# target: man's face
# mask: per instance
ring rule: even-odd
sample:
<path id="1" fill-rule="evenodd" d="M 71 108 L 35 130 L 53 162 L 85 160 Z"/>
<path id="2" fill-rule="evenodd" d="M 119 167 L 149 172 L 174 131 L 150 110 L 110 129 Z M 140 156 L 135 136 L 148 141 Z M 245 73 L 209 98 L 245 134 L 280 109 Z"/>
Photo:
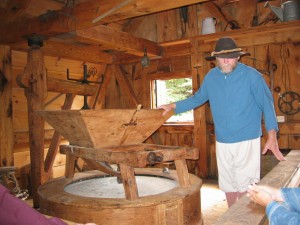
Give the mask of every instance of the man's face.
<path id="1" fill-rule="evenodd" d="M 227 74 L 233 71 L 237 65 L 238 63 L 239 57 L 237 58 L 222 58 L 216 57 L 217 64 L 223 73 Z"/>

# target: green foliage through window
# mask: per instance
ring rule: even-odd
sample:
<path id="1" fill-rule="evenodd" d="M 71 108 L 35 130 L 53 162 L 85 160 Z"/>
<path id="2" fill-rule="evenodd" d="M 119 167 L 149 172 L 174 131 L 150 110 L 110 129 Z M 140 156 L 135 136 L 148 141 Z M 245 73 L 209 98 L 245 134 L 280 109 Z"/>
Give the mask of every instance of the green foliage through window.
<path id="1" fill-rule="evenodd" d="M 156 100 L 156 107 L 160 106 L 161 105 L 170 103 L 185 99 L 191 96 L 192 94 L 192 79 L 190 78 L 179 78 L 181 79 L 160 80 L 156 80 L 155 83 L 155 91 L 156 95 L 154 99 Z M 168 121 L 169 122 L 176 122 L 193 121 L 193 115 L 192 111 L 188 111 L 190 112 L 187 112 L 172 116 Z"/>

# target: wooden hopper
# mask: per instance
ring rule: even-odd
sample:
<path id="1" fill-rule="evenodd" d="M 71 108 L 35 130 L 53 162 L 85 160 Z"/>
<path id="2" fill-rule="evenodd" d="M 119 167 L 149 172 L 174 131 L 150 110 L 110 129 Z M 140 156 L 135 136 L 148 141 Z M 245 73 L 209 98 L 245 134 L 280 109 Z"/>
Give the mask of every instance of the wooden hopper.
<path id="1" fill-rule="evenodd" d="M 38 111 L 38 114 L 42 116 L 49 124 L 73 145 L 92 148 L 99 148 L 135 144 L 142 143 L 164 123 L 173 113 L 170 113 L 165 116 L 162 116 L 162 110 L 154 109 L 142 109 L 138 110 L 132 109 L 102 109 L 100 110 L 55 110 Z"/>

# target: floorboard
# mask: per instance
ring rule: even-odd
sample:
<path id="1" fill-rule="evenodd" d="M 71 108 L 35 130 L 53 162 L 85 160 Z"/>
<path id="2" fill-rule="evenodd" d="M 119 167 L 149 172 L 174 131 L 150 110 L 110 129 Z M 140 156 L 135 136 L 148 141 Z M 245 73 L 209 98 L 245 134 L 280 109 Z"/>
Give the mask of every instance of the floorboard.
<path id="1" fill-rule="evenodd" d="M 203 184 L 201 190 L 201 208 L 203 217 L 204 225 L 210 225 L 224 213 L 228 209 L 226 200 L 224 192 L 221 191 L 218 187 L 217 180 L 210 179 L 208 180 L 203 180 Z"/>

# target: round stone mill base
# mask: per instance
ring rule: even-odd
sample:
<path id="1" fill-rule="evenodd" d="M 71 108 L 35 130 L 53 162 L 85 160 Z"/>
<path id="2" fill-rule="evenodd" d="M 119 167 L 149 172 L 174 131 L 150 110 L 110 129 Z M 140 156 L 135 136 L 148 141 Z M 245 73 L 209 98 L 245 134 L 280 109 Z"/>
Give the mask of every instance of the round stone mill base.
<path id="1" fill-rule="evenodd" d="M 80 223 L 84 223 L 93 222 L 99 225 L 199 225 L 203 225 L 200 203 L 201 198 L 200 193 L 202 180 L 193 174 L 189 174 L 191 183 L 190 187 L 180 187 L 177 180 L 176 171 L 170 170 L 164 173 L 162 169 L 152 168 L 144 168 L 142 169 L 135 169 L 136 178 L 139 195 L 139 199 L 131 201 L 126 199 L 122 184 L 117 184 L 117 178 L 105 176 L 102 172 L 96 171 L 92 171 L 76 174 L 74 178 L 61 178 L 52 180 L 40 186 L 38 192 L 41 212 L 45 214 Z M 118 185 L 122 185 L 120 189 L 114 190 Z M 105 183 L 107 179 L 108 184 Z"/>

